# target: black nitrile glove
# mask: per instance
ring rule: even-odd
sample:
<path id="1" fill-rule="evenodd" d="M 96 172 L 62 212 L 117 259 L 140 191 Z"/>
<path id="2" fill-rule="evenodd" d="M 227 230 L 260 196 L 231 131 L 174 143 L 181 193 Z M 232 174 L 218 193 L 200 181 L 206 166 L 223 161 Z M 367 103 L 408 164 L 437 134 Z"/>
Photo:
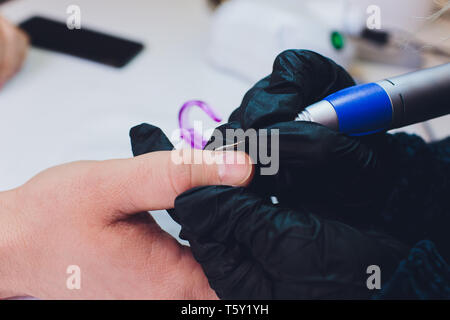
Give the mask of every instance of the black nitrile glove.
<path id="1" fill-rule="evenodd" d="M 226 129 L 230 128 L 279 130 L 279 145 L 280 169 L 277 174 L 268 176 L 256 175 L 253 184 L 249 187 L 259 195 L 276 195 L 282 204 L 295 209 L 298 204 L 337 219 L 352 219 L 361 223 L 368 221 L 367 216 L 374 216 L 385 204 L 392 185 L 392 177 L 390 167 L 394 165 L 391 157 L 393 153 L 388 142 L 393 136 L 383 134 L 357 139 L 346 136 L 314 123 L 292 121 L 306 107 L 336 91 L 354 85 L 354 81 L 346 71 L 332 61 L 314 52 L 299 50 L 289 50 L 279 55 L 275 61 L 272 74 L 259 82 L 246 94 L 240 107 L 231 114 L 229 123 L 218 128 L 224 137 Z M 224 141 L 223 144 L 230 144 L 235 141 Z M 359 213 L 365 211 L 364 216 Z"/>
<path id="2" fill-rule="evenodd" d="M 407 251 L 405 245 L 366 226 L 368 212 L 361 212 L 361 208 L 370 208 L 384 193 L 378 188 L 382 179 L 378 153 L 369 145 L 335 132 L 317 124 L 293 121 L 297 114 L 305 107 L 335 91 L 354 84 L 350 76 L 333 62 L 317 54 L 306 51 L 288 51 L 277 57 L 272 75 L 262 80 L 247 93 L 240 108 L 233 113 L 228 124 L 218 128 L 225 139 L 222 144 L 235 143 L 226 139 L 226 129 L 278 129 L 280 164 L 278 173 L 271 176 L 258 175 L 259 163 L 254 180 L 249 188 L 237 188 L 216 186 L 193 189 L 179 196 L 175 203 L 175 212 L 172 216 L 182 227 L 181 238 L 189 240 L 195 257 L 203 267 L 212 287 L 220 298 L 237 299 L 368 298 L 374 293 L 367 286 L 367 266 L 378 265 L 383 273 L 383 280 L 389 278 Z M 273 206 L 267 198 L 274 194 L 280 201 L 280 206 Z M 370 137 L 368 142 L 385 138 Z M 352 223 L 346 225 L 338 220 Z M 210 143 L 218 144 L 214 139 Z"/>
<path id="3" fill-rule="evenodd" d="M 447 204 L 444 195 L 448 187 L 448 157 L 436 156 L 432 146 L 426 144 L 420 138 L 403 134 L 381 134 L 359 138 L 348 137 L 317 124 L 293 121 L 297 114 L 307 106 L 340 89 L 353 84 L 349 75 L 332 61 L 308 51 L 286 51 L 277 58 L 272 74 L 258 83 L 246 94 L 240 107 L 231 115 L 229 123 L 217 129 L 226 139 L 226 129 L 279 129 L 280 170 L 275 176 L 261 176 L 258 169 L 250 188 L 204 187 L 185 192 L 176 200 L 174 217 L 182 226 L 181 236 L 189 241 L 197 261 L 201 263 L 212 286 L 221 298 L 343 298 L 368 297 L 374 293 L 367 289 L 365 269 L 372 263 L 381 267 L 383 281 L 388 279 L 406 251 L 397 241 L 382 234 L 393 235 L 410 245 L 426 237 L 436 240 L 444 250 L 449 247 L 443 225 L 448 226 Z M 270 195 L 277 196 L 281 204 L 275 207 L 267 200 Z M 431 211 L 427 206 L 429 198 L 435 198 L 438 203 Z M 237 141 L 224 140 L 227 145 Z"/>
<path id="4" fill-rule="evenodd" d="M 174 219 L 182 226 L 181 238 L 189 240 L 195 258 L 202 266 L 211 286 L 221 299 L 289 299 L 368 298 L 374 293 L 365 285 L 369 275 L 365 272 L 370 265 L 378 265 L 382 271 L 381 281 L 388 279 L 406 253 L 406 248 L 393 239 L 378 233 L 361 231 L 339 222 L 325 219 L 306 210 L 296 210 L 275 206 L 245 188 L 237 188 L 222 186 L 194 188 L 176 198 Z"/>
<path id="5" fill-rule="evenodd" d="M 269 154 L 274 155 L 279 155 L 279 168 L 275 175 L 265 175 L 262 170 L 270 165 L 262 165 L 260 159 L 254 159 L 256 164 L 256 173 L 249 189 L 258 195 L 266 197 L 276 196 L 281 204 L 290 208 L 308 208 L 314 212 L 331 218 L 354 223 L 364 223 L 370 221 L 369 217 L 376 219 L 382 204 L 386 202 L 389 188 L 392 184 L 390 173 L 383 164 L 383 153 L 378 152 L 374 147 L 357 139 L 351 138 L 315 123 L 289 121 L 266 126 L 268 130 L 277 129 L 278 133 L 269 135 L 269 144 L 259 140 L 258 147 L 268 146 Z M 225 138 L 226 132 L 234 122 L 217 128 Z M 276 136 L 278 142 L 274 147 L 271 143 Z M 232 141 L 226 141 L 222 143 L 230 145 Z M 382 137 L 372 138 L 380 141 Z M 245 146 L 241 143 L 238 147 Z"/>
<path id="6" fill-rule="evenodd" d="M 130 131 L 130 136 L 132 148 L 133 155 L 136 156 L 152 152 L 161 151 L 169 151 L 173 149 L 173 145 L 161 129 L 155 126 L 148 124 L 144 123 L 134 127 Z"/>
<path id="7" fill-rule="evenodd" d="M 438 252 L 434 244 L 428 240 L 423 240 L 414 246 L 406 259 L 402 261 L 394 274 L 391 278 L 373 297 L 375 299 L 445 299 L 450 299 L 450 267 Z"/>
<path id="8" fill-rule="evenodd" d="M 265 197 L 276 195 L 281 205 L 294 209 L 305 208 L 324 217 L 335 219 L 355 227 L 383 231 L 411 245 L 422 239 L 433 239 L 445 258 L 450 258 L 450 249 L 446 229 L 450 222 L 450 202 L 447 196 L 450 192 L 450 139 L 428 145 L 419 137 L 401 133 L 393 135 L 384 133 L 356 138 L 346 136 L 314 123 L 293 121 L 298 113 L 307 106 L 338 90 L 354 84 L 347 72 L 330 60 L 316 53 L 302 50 L 289 50 L 279 55 L 275 61 L 272 74 L 259 82 L 246 94 L 240 107 L 233 112 L 228 123 L 216 129 L 224 133 L 227 128 L 258 129 L 279 129 L 279 141 L 280 168 L 277 174 L 270 176 L 258 175 L 258 169 L 250 188 L 253 192 Z M 235 141 L 225 141 L 229 145 Z"/>
<path id="9" fill-rule="evenodd" d="M 211 285 L 221 298 L 366 298 L 374 294 L 366 287 L 366 268 L 373 264 L 380 266 L 382 283 L 389 279 L 400 260 L 406 256 L 407 248 L 385 233 L 411 245 L 424 238 L 434 239 L 444 259 L 450 247 L 447 234 L 448 214 L 450 139 L 430 145 L 425 144 L 420 138 L 403 134 L 397 135 L 382 134 L 360 138 L 347 137 L 317 124 L 292 121 L 303 108 L 338 90 L 353 84 L 349 75 L 332 61 L 312 52 L 291 50 L 283 53 L 276 60 L 272 74 L 258 83 L 245 96 L 241 106 L 231 115 L 229 123 L 217 129 L 222 131 L 228 128 L 279 129 L 280 165 L 278 173 L 272 176 L 260 176 L 258 163 L 254 180 L 248 188 L 204 187 L 191 190 L 178 197 L 171 215 L 182 227 L 181 237 L 189 240 L 195 257 L 203 267 Z M 131 129 L 131 137 L 135 155 L 147 152 L 171 149 L 170 143 L 158 128 L 146 124 Z M 272 205 L 268 199 L 272 194 L 278 197 L 280 205 Z M 224 141 L 228 144 L 236 141 Z"/>
<path id="10" fill-rule="evenodd" d="M 302 298 L 368 298 L 373 293 L 366 286 L 367 275 L 366 270 L 369 265 L 376 264 L 382 268 L 384 277 L 390 275 L 406 252 L 406 248 L 395 240 L 375 232 L 363 232 L 342 223 L 327 220 L 303 210 L 282 209 L 271 205 L 267 200 L 245 188 L 213 187 L 190 190 L 178 197 L 175 206 L 176 210 L 169 210 L 170 216 L 182 226 L 181 238 L 189 240 L 194 256 L 202 266 L 213 288 L 221 298 L 264 298 L 268 299 L 277 298 L 295 299 Z M 132 129 L 130 133 L 134 156 L 149 152 L 172 149 L 172 145 L 159 128 L 147 124 L 143 124 Z M 252 247 L 247 248 L 237 241 L 247 241 Z"/>

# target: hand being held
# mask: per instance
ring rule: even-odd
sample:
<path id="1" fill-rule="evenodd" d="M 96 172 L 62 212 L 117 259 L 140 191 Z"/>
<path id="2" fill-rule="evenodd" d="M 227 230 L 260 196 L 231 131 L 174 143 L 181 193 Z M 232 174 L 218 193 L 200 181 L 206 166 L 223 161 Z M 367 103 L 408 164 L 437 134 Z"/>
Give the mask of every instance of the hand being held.
<path id="1" fill-rule="evenodd" d="M 0 16 L 0 90 L 3 86 L 3 85 L 19 71 L 25 59 L 29 44 L 28 36 L 22 31 Z"/>
<path id="2" fill-rule="evenodd" d="M 142 299 L 153 299 L 216 298 L 215 294 L 210 288 L 201 268 L 194 260 L 188 247 L 184 247 L 160 228 L 146 211 L 173 208 L 175 196 L 195 186 L 210 184 L 245 185 L 251 177 L 252 168 L 245 153 L 227 153 L 227 155 L 246 157 L 246 164 L 220 166 L 219 164 L 176 164 L 171 160 L 172 153 L 164 150 L 125 160 L 91 161 L 76 162 L 52 168 L 41 173 L 19 188 L 0 194 L 0 297 L 27 295 L 47 299 L 108 299 L 113 298 Z M 77 265 L 81 271 L 81 290 L 70 290 L 65 286 L 69 275 L 65 272 L 70 265 Z"/>

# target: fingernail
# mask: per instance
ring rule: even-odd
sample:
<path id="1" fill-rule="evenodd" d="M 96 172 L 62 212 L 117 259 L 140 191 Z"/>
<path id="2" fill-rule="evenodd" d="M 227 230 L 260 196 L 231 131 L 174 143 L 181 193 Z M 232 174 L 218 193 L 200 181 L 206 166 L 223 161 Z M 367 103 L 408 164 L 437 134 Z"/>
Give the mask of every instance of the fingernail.
<path id="1" fill-rule="evenodd" d="M 217 155 L 217 162 L 218 174 L 222 185 L 243 186 L 247 185 L 250 181 L 253 173 L 253 165 L 250 160 L 250 157 L 243 152 L 222 152 Z"/>

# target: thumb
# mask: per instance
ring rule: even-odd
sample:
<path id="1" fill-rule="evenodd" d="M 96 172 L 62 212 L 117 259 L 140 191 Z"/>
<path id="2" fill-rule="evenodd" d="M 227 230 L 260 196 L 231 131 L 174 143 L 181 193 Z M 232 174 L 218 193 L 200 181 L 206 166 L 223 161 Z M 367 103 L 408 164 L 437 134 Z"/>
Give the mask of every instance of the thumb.
<path id="1" fill-rule="evenodd" d="M 224 152 L 204 151 L 190 149 L 154 152 L 130 159 L 102 161 L 98 171 L 100 181 L 109 181 L 104 186 L 111 209 L 125 213 L 134 213 L 138 212 L 173 208 L 175 199 L 179 194 L 196 186 L 215 185 L 246 186 L 250 181 L 253 173 L 253 167 L 250 156 L 243 152 Z"/>

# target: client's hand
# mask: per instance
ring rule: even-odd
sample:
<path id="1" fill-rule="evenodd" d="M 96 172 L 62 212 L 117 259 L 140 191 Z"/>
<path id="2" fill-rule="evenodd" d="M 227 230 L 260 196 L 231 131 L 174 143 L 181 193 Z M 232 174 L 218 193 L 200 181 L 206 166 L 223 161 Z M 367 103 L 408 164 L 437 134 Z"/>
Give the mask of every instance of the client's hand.
<path id="1" fill-rule="evenodd" d="M 251 177 L 252 168 L 245 153 L 226 152 L 227 156 L 247 159 L 246 164 L 221 164 L 217 161 L 209 164 L 173 164 L 172 155 L 181 151 L 166 151 L 152 153 L 131 159 L 95 162 L 91 161 L 76 162 L 52 168 L 39 174 L 24 185 L 16 189 L 0 193 L 0 297 L 28 295 L 40 298 L 77 298 L 97 299 L 122 298 L 153 299 L 216 298 L 215 293 L 210 288 L 201 268 L 192 257 L 190 249 L 181 245 L 159 227 L 146 211 L 173 208 L 176 195 L 195 186 L 211 184 L 245 185 Z M 65 272 L 70 265 L 77 265 L 81 271 L 81 290 L 70 290 L 65 286 L 69 275 Z M 214 153 L 215 159 L 223 159 L 223 153 Z M 201 152 L 203 159 L 212 153 Z"/>
<path id="2" fill-rule="evenodd" d="M 25 59 L 29 44 L 29 40 L 26 34 L 22 31 L 0 16 L 0 89 L 21 67 Z"/>

